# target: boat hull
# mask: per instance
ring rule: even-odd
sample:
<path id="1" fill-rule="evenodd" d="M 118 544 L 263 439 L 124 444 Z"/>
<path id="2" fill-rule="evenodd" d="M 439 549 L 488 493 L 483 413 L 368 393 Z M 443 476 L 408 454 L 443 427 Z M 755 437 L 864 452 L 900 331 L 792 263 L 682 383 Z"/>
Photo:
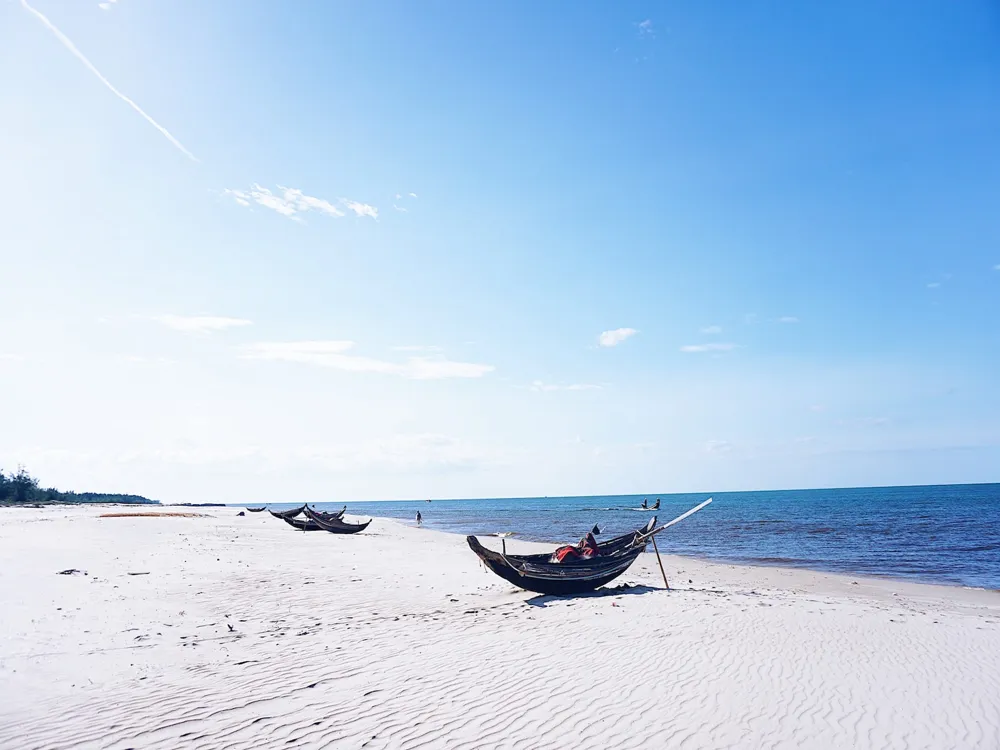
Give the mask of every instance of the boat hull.
<path id="1" fill-rule="evenodd" d="M 552 564 L 542 560 L 549 555 L 533 555 L 531 560 L 514 559 L 483 547 L 476 537 L 468 536 L 467 541 L 471 549 L 490 570 L 498 576 L 523 589 L 547 595 L 573 595 L 591 592 L 611 582 L 624 573 L 641 553 L 644 547 L 622 554 L 575 563 Z"/>

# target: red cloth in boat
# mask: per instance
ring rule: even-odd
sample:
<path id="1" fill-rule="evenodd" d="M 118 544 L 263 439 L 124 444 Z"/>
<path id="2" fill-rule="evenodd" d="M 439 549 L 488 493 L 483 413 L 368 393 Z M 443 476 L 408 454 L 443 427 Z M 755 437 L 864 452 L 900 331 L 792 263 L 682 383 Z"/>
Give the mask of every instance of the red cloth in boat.
<path id="1" fill-rule="evenodd" d="M 555 551 L 550 559 L 551 562 L 560 563 L 564 562 L 567 558 L 574 559 L 587 559 L 599 555 L 599 548 L 595 538 L 592 532 L 588 533 L 577 546 L 567 545 L 559 548 Z"/>

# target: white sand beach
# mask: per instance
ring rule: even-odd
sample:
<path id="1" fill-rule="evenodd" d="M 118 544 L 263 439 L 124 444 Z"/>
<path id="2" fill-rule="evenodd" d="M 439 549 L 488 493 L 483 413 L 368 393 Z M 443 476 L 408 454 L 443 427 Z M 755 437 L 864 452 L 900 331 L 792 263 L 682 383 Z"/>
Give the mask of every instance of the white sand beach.
<path id="1" fill-rule="evenodd" d="M 203 508 L 204 518 L 98 518 L 108 507 L 0 510 L 0 748 L 248 748 L 275 747 L 422 748 L 1000 748 L 1000 593 L 664 557 L 673 590 L 665 592 L 655 558 L 647 553 L 620 581 L 634 587 L 561 600 L 517 590 L 484 569 L 462 538 L 377 518 L 363 535 L 300 534 L 267 514 L 237 516 L 237 509 Z M 530 546 L 512 540 L 512 552 Z M 86 573 L 57 575 L 70 567 Z"/>

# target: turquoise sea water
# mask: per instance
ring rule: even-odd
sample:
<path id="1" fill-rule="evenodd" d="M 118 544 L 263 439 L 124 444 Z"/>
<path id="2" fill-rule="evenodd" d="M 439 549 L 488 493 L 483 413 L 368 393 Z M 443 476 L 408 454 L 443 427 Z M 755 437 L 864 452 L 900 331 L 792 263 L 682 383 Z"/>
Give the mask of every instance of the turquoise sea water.
<path id="1" fill-rule="evenodd" d="M 637 509 L 644 497 L 652 504 L 658 496 L 662 502 L 657 518 L 664 523 L 711 496 L 715 501 L 705 509 L 663 533 L 659 539 L 661 552 L 740 562 L 788 566 L 1000 589 L 1000 484 L 690 494 L 385 502 L 347 502 L 349 516 L 381 516 L 412 521 L 419 509 L 425 527 L 454 533 L 482 535 L 509 530 L 522 539 L 551 542 L 576 541 L 596 523 L 608 537 L 646 524 L 648 513 Z M 324 510 L 343 507 L 345 500 L 315 504 Z M 277 503 L 270 507 L 293 507 L 296 503 Z"/>

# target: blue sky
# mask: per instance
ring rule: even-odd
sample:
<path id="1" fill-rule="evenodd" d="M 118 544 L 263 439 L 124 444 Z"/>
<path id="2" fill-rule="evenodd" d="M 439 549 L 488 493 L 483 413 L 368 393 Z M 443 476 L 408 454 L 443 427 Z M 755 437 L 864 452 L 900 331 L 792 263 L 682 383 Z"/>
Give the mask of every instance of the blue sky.
<path id="1" fill-rule="evenodd" d="M 1000 14 L 994 3 L 674 4 L 262 3 L 9 1 L 0 6 L 0 262 L 0 466 L 24 463 L 48 485 L 141 493 L 166 500 L 355 499 L 621 493 L 1000 480 L 1000 218 Z"/>

